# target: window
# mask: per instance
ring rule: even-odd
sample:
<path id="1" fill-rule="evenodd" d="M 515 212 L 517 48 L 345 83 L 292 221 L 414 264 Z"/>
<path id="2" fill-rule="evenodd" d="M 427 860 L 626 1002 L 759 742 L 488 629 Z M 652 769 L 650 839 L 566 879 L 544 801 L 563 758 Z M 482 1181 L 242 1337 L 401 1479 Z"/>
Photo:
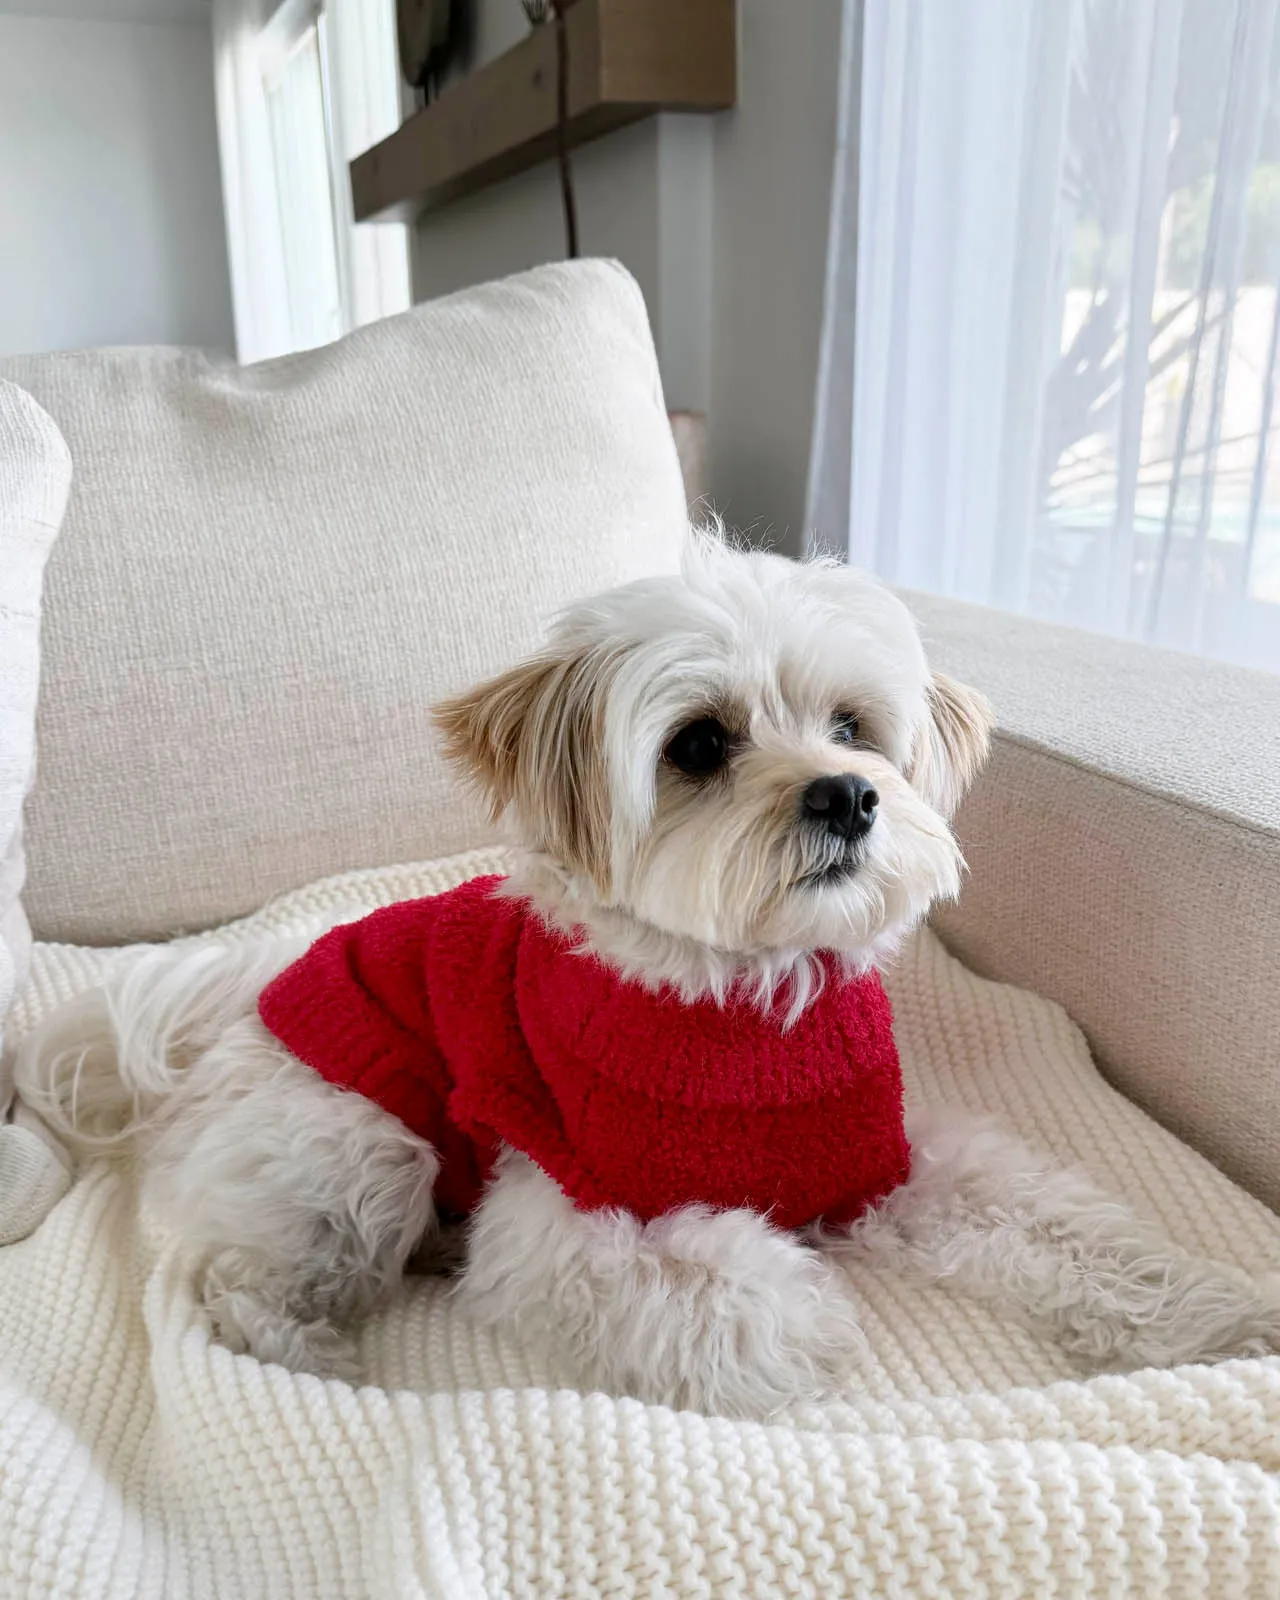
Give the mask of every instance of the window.
<path id="1" fill-rule="evenodd" d="M 809 513 L 821 535 L 896 582 L 1280 671 L 1280 9 L 1273 0 L 968 0 L 953 6 L 921 0 L 847 0 L 844 83 Z"/>
<path id="2" fill-rule="evenodd" d="M 261 61 L 275 178 L 291 347 L 299 350 L 335 340 L 351 325 L 349 308 L 340 286 L 339 253 L 333 188 L 338 175 L 328 108 L 332 96 L 326 84 L 324 11 L 313 4 L 281 6 L 260 40 Z"/>
<path id="3" fill-rule="evenodd" d="M 401 115 L 392 0 L 216 0 L 213 16 L 219 128 L 238 350 L 242 362 L 327 343 L 355 326 L 402 309 L 410 303 L 407 230 L 400 224 L 356 225 L 352 217 L 348 171 L 349 158 L 395 129 Z"/>

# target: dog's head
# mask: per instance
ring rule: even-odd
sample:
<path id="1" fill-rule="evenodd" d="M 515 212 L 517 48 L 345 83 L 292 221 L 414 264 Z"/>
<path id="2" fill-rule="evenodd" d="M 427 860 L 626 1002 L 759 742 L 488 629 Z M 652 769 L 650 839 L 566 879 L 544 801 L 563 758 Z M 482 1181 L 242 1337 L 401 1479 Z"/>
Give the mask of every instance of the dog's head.
<path id="1" fill-rule="evenodd" d="M 981 696 L 929 671 L 914 621 L 902 603 L 866 573 L 834 563 L 798 563 L 700 538 L 691 545 L 681 575 L 641 580 L 575 605 L 562 617 L 545 652 L 437 709 L 449 750 L 481 786 L 495 815 L 509 812 L 524 846 L 574 886 L 576 905 L 603 907 L 643 928 L 731 956 L 830 950 L 867 966 L 919 921 L 934 900 L 956 894 L 963 862 L 947 821 L 986 753 L 991 717 Z"/>

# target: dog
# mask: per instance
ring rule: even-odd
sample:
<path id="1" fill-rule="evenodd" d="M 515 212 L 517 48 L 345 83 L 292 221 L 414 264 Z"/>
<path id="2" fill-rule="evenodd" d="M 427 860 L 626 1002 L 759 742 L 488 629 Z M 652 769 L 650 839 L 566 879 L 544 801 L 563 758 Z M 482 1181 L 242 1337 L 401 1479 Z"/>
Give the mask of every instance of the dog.
<path id="1" fill-rule="evenodd" d="M 178 1232 L 216 1336 L 232 1349 L 299 1370 L 354 1376 L 352 1329 L 421 1256 L 452 1238 L 441 1217 L 467 1217 L 454 1291 L 478 1322 L 508 1325 L 570 1357 L 583 1386 L 722 1415 L 765 1419 L 790 1404 L 834 1396 L 855 1378 L 863 1340 L 847 1264 L 862 1261 L 980 1298 L 1054 1338 L 1092 1370 L 1216 1359 L 1274 1349 L 1280 1324 L 1277 1298 L 1232 1269 L 1188 1257 L 1079 1172 L 1062 1170 L 998 1128 L 935 1108 L 902 1121 L 901 1088 L 876 975 L 935 903 L 958 894 L 964 864 L 949 819 L 986 756 L 992 717 L 983 697 L 931 670 L 908 608 L 872 577 L 844 565 L 738 550 L 710 534 L 691 539 L 680 574 L 640 580 L 569 607 L 537 656 L 437 709 L 447 749 L 520 845 L 513 875 L 332 933 L 309 950 L 147 952 L 25 1039 L 15 1066 L 23 1099 L 81 1153 L 127 1150 L 139 1160 L 146 1197 Z M 418 938 L 412 922 L 461 928 L 459 954 L 427 1001 L 399 944 L 388 958 L 405 989 L 389 1022 L 361 987 L 333 1010 L 320 980 L 394 940 Z M 379 1072 L 414 1007 L 430 1013 L 422 1072 L 456 1073 L 456 1090 L 383 1072 L 375 1093 L 344 1071 Z M 526 1061 L 539 1052 L 605 1062 L 571 1114 Z M 806 1119 L 769 1099 L 802 1040 L 827 1099 Z M 840 1040 L 857 1035 L 877 1127 L 850 1124 Z M 763 1094 L 744 1109 L 733 1078 L 744 1038 Z M 707 1143 L 733 1103 L 724 1164 Z M 655 1120 L 638 1107 L 659 1082 L 668 1107 Z M 720 1075 L 708 1089 L 699 1065 L 706 1038 Z M 620 1052 L 613 1031 L 639 1019 Z"/>

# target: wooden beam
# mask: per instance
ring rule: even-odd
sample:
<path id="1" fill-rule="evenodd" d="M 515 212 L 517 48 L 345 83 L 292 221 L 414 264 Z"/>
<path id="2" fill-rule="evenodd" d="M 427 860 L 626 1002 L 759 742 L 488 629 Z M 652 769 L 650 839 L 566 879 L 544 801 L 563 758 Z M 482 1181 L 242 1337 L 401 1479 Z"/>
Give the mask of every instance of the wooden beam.
<path id="1" fill-rule="evenodd" d="M 554 29 L 548 25 L 535 30 L 511 50 L 445 90 L 436 102 L 415 113 L 393 134 L 349 163 L 356 221 L 406 219 L 524 170 L 554 154 L 556 133 L 556 71 Z M 575 146 L 661 110 L 710 112 L 732 108 L 736 97 L 736 0 L 578 0 L 566 13 L 569 47 L 569 109 L 572 140 Z"/>

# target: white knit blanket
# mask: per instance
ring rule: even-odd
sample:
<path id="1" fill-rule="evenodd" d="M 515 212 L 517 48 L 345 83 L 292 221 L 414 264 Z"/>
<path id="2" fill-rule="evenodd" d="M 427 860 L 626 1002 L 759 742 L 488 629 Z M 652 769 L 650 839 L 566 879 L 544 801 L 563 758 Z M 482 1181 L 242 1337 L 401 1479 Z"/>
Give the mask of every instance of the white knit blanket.
<path id="1" fill-rule="evenodd" d="M 746 1425 L 581 1393 L 518 1346 L 468 1327 L 439 1283 L 416 1281 L 365 1331 L 365 1387 L 294 1376 L 214 1346 L 167 1251 L 163 1217 L 138 1222 L 131 1180 L 105 1168 L 90 1170 L 32 1238 L 0 1251 L 0 1597 L 284 1599 L 295 1596 L 777 1596 L 1166 1595 L 1204 1600 L 1280 1595 L 1280 1359 L 1081 1381 L 1056 1351 L 972 1304 L 869 1275 L 861 1282 L 872 1354 L 843 1404 L 799 1410 L 777 1426 Z M 1054 1004 L 973 977 L 924 934 L 890 977 L 909 1098 L 995 1112 L 1065 1160 L 1077 1160 L 1157 1217 L 1187 1245 L 1251 1267 L 1280 1267 L 1280 1221 L 1102 1083 L 1077 1030 Z M 400 897 L 436 891 L 493 865 L 493 856 L 330 879 L 210 938 L 242 940 L 310 929 Z M 104 952 L 44 946 L 20 1009 L 23 1022 L 93 980 L 109 958 Z"/>

